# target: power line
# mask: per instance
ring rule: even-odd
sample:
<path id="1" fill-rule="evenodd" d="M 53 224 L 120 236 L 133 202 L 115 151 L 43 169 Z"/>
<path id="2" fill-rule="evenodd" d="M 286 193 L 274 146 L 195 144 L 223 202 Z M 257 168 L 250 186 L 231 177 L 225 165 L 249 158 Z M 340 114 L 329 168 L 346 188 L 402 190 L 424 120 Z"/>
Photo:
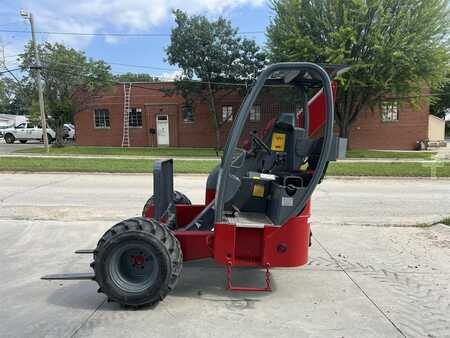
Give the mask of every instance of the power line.
<path id="1" fill-rule="evenodd" d="M 17 71 L 22 69 L 20 68 L 13 68 L 15 69 L 10 69 L 5 71 L 1 71 L 0 74 L 1 75 L 12 72 Z"/>
<path id="2" fill-rule="evenodd" d="M 250 87 L 253 81 L 243 82 L 224 82 L 212 81 L 211 84 L 215 85 L 241 87 Z M 443 97 L 450 96 L 450 94 L 429 93 L 431 94 L 414 95 L 404 96 L 398 96 L 392 98 L 394 99 L 410 99 L 424 97 Z M 54 71 L 73 75 L 84 78 L 94 79 L 94 76 L 90 75 L 81 74 L 77 72 L 71 72 L 67 70 L 54 69 Z M 176 81 L 180 82 L 184 82 L 202 84 L 207 84 L 208 81 L 195 80 L 191 79 L 182 79 Z M 166 78 L 152 74 L 148 74 L 151 76 L 159 79 L 160 80 L 169 80 L 165 82 L 174 82 L 174 78 Z M 81 68 L 82 67 L 71 63 L 54 62 L 58 64 L 70 66 L 77 68 Z M 134 86 L 146 90 L 154 91 L 159 89 L 150 88 L 141 86 L 135 84 Z M 360 85 L 356 86 L 350 86 L 356 88 L 361 88 L 374 87 L 376 86 L 364 85 Z M 124 82 L 118 81 L 113 81 L 113 84 L 121 84 Z M 152 69 L 153 68 L 157 68 L 159 67 L 143 66 L 143 67 Z M 126 74 L 126 73 L 117 73 L 114 75 L 119 75 Z M 11 70 L 13 71 L 22 70 L 19 68 Z M 427 87 L 423 87 L 422 90 L 427 90 Z M 267 85 L 264 87 L 272 87 L 272 85 Z M 2 72 L 1 75 L 8 72 Z M 160 82 L 151 82 L 154 83 L 162 83 Z M 142 67 L 139 66 L 133 65 L 137 67 Z M 169 69 L 172 71 L 175 69 Z M 274 87 L 279 87 L 275 85 Z"/>
<path id="3" fill-rule="evenodd" d="M 109 33 L 105 32 L 94 33 L 76 32 L 67 32 L 45 31 L 36 31 L 35 34 L 58 35 L 64 35 L 87 36 L 101 36 L 108 37 L 106 36 L 127 37 L 167 37 L 171 36 L 171 33 L 117 33 L 113 32 Z M 30 32 L 26 30 L 0 30 L 0 32 L 8 33 L 12 33 L 29 34 Z M 238 32 L 239 35 L 264 34 L 265 34 L 265 31 L 248 31 L 244 32 Z"/>
<path id="4" fill-rule="evenodd" d="M 111 65 L 115 65 L 129 67 L 137 68 L 150 69 L 166 71 L 176 71 L 180 69 L 178 69 L 164 68 L 151 66 L 139 65 L 128 64 L 112 62 L 104 61 L 107 63 Z"/>

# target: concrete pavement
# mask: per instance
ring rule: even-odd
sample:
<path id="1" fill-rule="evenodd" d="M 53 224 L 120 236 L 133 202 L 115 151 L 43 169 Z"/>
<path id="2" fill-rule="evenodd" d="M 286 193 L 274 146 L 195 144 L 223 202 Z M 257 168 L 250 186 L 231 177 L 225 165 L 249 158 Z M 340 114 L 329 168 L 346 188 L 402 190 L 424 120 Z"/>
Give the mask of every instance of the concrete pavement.
<path id="1" fill-rule="evenodd" d="M 438 180 L 325 180 L 314 197 L 312 224 L 314 236 L 308 265 L 298 269 L 273 269 L 274 293 L 232 293 L 224 291 L 225 275 L 224 269 L 207 260 L 185 264 L 181 279 L 175 290 L 158 307 L 134 311 L 124 310 L 112 303 L 106 303 L 104 296 L 96 293 L 97 285 L 93 282 L 49 282 L 38 280 L 42 274 L 72 271 L 87 271 L 91 257 L 72 254 L 73 250 L 93 247 L 102 233 L 118 220 L 139 214 L 152 186 L 151 175 L 6 174 L 0 174 L 0 299 L 0 337 L 169 337 L 325 337 L 445 337 L 450 335 L 450 228 L 439 224 L 430 228 L 405 227 L 404 225 L 436 220 L 450 213 L 450 182 Z M 197 203 L 203 200 L 204 176 L 175 176 L 176 187 Z M 241 269 L 235 275 L 237 283 L 255 285 L 263 281 L 263 271 Z"/>

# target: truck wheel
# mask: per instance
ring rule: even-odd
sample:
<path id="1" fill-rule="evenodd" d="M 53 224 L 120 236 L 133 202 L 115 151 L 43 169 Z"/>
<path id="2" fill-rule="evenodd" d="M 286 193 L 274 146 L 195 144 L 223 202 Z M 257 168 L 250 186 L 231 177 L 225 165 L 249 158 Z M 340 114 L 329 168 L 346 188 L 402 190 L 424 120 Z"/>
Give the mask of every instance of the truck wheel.
<path id="1" fill-rule="evenodd" d="M 11 144 L 13 144 L 15 140 L 15 139 L 14 135 L 10 134 L 6 134 L 4 137 L 6 143 Z"/>
<path id="2" fill-rule="evenodd" d="M 174 200 L 175 204 L 182 205 L 190 205 L 192 204 L 189 198 L 184 194 L 178 191 L 174 191 Z M 150 218 L 150 214 L 149 216 L 148 214 L 150 207 L 154 206 L 154 196 L 152 195 L 147 201 L 144 207 L 142 212 L 142 216 Z"/>
<path id="3" fill-rule="evenodd" d="M 51 135 L 49 134 L 47 134 L 48 143 L 51 144 L 53 141 L 53 139 Z"/>
<path id="4" fill-rule="evenodd" d="M 20 143 L 25 144 L 27 141 L 28 140 L 20 140 Z"/>
<path id="5" fill-rule="evenodd" d="M 169 292 L 174 288 L 181 272 L 183 259 L 181 248 L 177 239 L 166 227 L 155 220 L 136 217 L 121 222 L 117 224 L 103 235 L 96 250 L 96 254 L 92 265 L 95 272 L 95 279 L 100 287 L 99 292 L 105 293 L 109 299 L 125 306 L 137 307 L 154 304 L 164 299 Z"/>

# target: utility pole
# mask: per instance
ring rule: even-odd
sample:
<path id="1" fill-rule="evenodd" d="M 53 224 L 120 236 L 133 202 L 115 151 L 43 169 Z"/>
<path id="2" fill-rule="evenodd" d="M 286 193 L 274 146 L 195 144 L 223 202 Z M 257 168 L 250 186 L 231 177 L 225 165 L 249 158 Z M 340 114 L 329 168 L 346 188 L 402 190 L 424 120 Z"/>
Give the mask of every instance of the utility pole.
<path id="1" fill-rule="evenodd" d="M 44 145 L 47 153 L 49 150 L 47 132 L 47 127 L 45 111 L 44 106 L 43 89 L 41 76 L 41 72 L 42 66 L 41 66 L 35 34 L 34 21 L 32 13 L 29 13 L 21 9 L 20 14 L 21 16 L 28 19 L 30 21 L 32 36 L 32 44 L 35 54 L 35 65 L 29 68 L 36 70 L 36 81 L 38 88 L 39 103 L 41 119 L 42 129 L 42 134 Z"/>

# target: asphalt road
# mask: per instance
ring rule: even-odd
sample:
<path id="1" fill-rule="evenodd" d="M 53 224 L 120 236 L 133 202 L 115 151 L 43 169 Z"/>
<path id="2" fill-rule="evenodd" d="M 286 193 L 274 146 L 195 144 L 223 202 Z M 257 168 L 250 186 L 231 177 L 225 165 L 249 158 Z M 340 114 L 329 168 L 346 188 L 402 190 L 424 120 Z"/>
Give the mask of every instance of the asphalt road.
<path id="1" fill-rule="evenodd" d="M 75 249 L 94 247 L 100 235 L 116 221 L 139 214 L 152 186 L 151 175 L 0 174 L 0 300 L 0 337 L 169 337 L 324 337 L 450 337 L 450 228 L 442 225 L 425 228 L 404 226 L 410 224 L 433 221 L 450 214 L 450 180 L 325 180 L 314 198 L 312 223 L 314 236 L 308 265 L 298 269 L 273 269 L 274 292 L 270 293 L 232 293 L 224 291 L 225 271 L 208 260 L 185 264 L 181 280 L 174 291 L 158 307 L 134 311 L 121 309 L 115 303 L 107 303 L 104 296 L 96 293 L 97 285 L 93 282 L 50 282 L 38 280 L 43 274 L 73 271 L 89 271 L 90 257 L 73 255 Z M 188 194 L 194 202 L 202 202 L 205 176 L 176 176 L 176 188 Z M 263 282 L 263 272 L 258 270 L 241 270 L 236 273 L 237 282 L 254 285 Z"/>
<path id="2" fill-rule="evenodd" d="M 2 137 L 1 139 L 0 137 L 0 155 L 5 154 L 9 154 L 13 153 L 17 150 L 22 149 L 28 149 L 30 148 L 42 146 L 42 143 L 39 141 L 28 141 L 27 143 L 23 144 L 17 141 L 15 143 L 11 144 L 7 144 Z"/>

